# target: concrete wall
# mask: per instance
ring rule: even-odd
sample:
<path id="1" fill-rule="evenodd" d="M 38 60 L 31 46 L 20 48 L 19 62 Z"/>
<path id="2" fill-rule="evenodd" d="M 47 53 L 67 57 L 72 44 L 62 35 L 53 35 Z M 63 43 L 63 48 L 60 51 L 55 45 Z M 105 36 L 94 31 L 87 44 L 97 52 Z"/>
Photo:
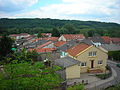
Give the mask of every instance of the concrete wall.
<path id="1" fill-rule="evenodd" d="M 80 78 L 80 66 L 77 65 L 79 64 L 75 65 L 74 65 L 66 68 L 66 79 L 79 78 Z"/>
<path id="2" fill-rule="evenodd" d="M 80 66 L 81 70 L 81 73 L 88 72 L 88 70 L 93 69 L 100 69 L 104 71 L 105 71 L 105 68 L 108 56 L 106 52 L 103 52 L 103 51 L 99 49 L 94 46 L 90 48 L 84 52 L 79 55 L 78 54 L 78 58 L 77 56 L 76 59 L 82 62 L 86 62 L 86 66 Z M 97 51 L 96 56 L 89 56 L 89 52 L 91 52 L 92 51 Z M 91 68 L 91 60 L 94 60 L 94 63 L 93 64 L 94 68 Z M 103 60 L 103 63 L 102 64 L 98 64 L 98 62 L 99 60 Z"/>

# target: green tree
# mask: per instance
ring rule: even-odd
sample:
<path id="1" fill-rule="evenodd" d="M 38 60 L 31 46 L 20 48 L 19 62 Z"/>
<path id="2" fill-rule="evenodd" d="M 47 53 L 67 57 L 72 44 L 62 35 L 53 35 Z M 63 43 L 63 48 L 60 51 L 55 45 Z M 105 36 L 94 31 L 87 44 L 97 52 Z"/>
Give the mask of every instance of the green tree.
<path id="1" fill-rule="evenodd" d="M 60 35 L 60 33 L 58 29 L 57 28 L 53 28 L 52 32 L 52 36 L 57 37 L 61 36 Z"/>
<path id="2" fill-rule="evenodd" d="M 74 25 L 70 23 L 64 25 L 62 31 L 63 29 L 62 33 L 65 34 L 63 33 L 68 34 L 75 34 L 76 33 L 76 29 Z"/>
<path id="3" fill-rule="evenodd" d="M 4 36 L 0 39 L 0 56 L 1 58 L 6 56 L 10 53 L 13 51 L 11 50 L 12 48 L 12 46 L 14 42 L 11 38 Z"/>

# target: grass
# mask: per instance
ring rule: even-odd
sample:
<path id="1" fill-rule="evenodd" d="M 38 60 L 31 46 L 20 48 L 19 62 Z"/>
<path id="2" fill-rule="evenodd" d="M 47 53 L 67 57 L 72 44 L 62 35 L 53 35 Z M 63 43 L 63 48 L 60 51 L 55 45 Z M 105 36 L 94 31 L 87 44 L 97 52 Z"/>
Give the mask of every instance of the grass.
<path id="1" fill-rule="evenodd" d="M 67 90 L 84 90 L 84 85 L 78 84 L 80 85 L 76 85 L 68 87 Z"/>

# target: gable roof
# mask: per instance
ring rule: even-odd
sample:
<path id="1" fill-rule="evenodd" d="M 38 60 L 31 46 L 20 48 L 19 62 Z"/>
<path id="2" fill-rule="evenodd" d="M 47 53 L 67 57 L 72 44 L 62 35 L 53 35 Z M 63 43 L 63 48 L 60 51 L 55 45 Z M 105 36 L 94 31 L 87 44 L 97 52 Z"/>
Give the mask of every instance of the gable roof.
<path id="1" fill-rule="evenodd" d="M 111 39 L 113 43 L 117 43 L 120 42 L 120 38 L 111 38 Z"/>
<path id="2" fill-rule="evenodd" d="M 109 44 L 111 40 L 109 36 L 102 36 L 102 38 L 104 41 L 104 42 Z"/>
<path id="3" fill-rule="evenodd" d="M 38 48 L 36 49 L 29 49 L 29 51 L 35 50 L 35 51 L 39 53 L 42 52 L 51 52 L 57 49 L 55 48 Z"/>
<path id="4" fill-rule="evenodd" d="M 66 53 L 67 49 L 68 49 L 72 47 L 77 44 L 79 44 L 74 40 L 72 40 L 65 43 L 65 44 L 57 48 L 58 50 L 65 51 Z"/>
<path id="5" fill-rule="evenodd" d="M 70 56 L 75 56 L 81 52 L 91 46 L 83 43 L 80 44 L 79 44 L 67 50 L 68 54 L 72 55 Z"/>
<path id="6" fill-rule="evenodd" d="M 58 39 L 58 37 L 47 37 L 42 39 L 46 40 L 57 41 Z"/>
<path id="7" fill-rule="evenodd" d="M 67 42 L 65 41 L 59 41 L 54 44 L 56 47 L 59 47 L 65 44 Z"/>
<path id="8" fill-rule="evenodd" d="M 112 44 L 103 44 L 100 46 L 108 51 L 116 51 L 120 50 L 120 45 Z"/>
<path id="9" fill-rule="evenodd" d="M 63 34 L 64 37 L 69 40 L 70 39 L 84 39 L 86 37 L 82 34 Z"/>
<path id="10" fill-rule="evenodd" d="M 98 43 L 98 42 L 102 44 L 104 44 L 104 40 L 100 37 L 102 36 L 94 36 L 88 39 L 92 40 L 94 43 Z"/>
<path id="11" fill-rule="evenodd" d="M 57 65 L 64 68 L 72 66 L 79 63 L 81 61 L 79 61 L 67 56 L 67 57 L 62 58 L 55 60 L 55 65 Z"/>
<path id="12" fill-rule="evenodd" d="M 46 42 L 46 43 L 41 45 L 35 48 L 38 49 L 36 48 L 41 48 L 46 46 L 52 43 L 52 41 L 50 41 Z"/>

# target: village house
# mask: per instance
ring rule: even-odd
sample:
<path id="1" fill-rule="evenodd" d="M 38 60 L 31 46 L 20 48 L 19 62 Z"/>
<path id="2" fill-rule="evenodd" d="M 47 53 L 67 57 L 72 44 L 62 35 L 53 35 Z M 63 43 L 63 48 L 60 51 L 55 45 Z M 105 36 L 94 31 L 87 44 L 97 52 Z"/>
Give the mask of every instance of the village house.
<path id="1" fill-rule="evenodd" d="M 67 57 L 66 57 L 59 59 L 55 60 L 55 64 L 60 66 L 63 67 L 64 73 L 66 75 L 64 75 L 66 79 L 79 78 L 80 78 L 80 74 L 83 73 L 100 73 L 105 72 L 106 68 L 108 55 L 107 56 L 107 51 L 104 49 L 99 49 L 101 48 L 94 46 L 96 45 L 90 45 L 83 43 L 79 43 L 81 44 L 76 45 L 69 49 L 67 51 L 68 54 Z"/>
<path id="2" fill-rule="evenodd" d="M 82 34 L 63 34 L 63 36 L 62 34 L 58 40 L 59 41 L 66 41 L 77 40 L 81 40 L 85 39 L 85 36 Z"/>
<path id="3" fill-rule="evenodd" d="M 52 35 L 52 33 L 41 33 L 42 37 L 51 37 Z"/>
<path id="4" fill-rule="evenodd" d="M 8 36 L 16 40 L 21 39 L 25 37 L 31 36 L 27 33 L 23 33 L 19 34 L 12 34 Z"/>

